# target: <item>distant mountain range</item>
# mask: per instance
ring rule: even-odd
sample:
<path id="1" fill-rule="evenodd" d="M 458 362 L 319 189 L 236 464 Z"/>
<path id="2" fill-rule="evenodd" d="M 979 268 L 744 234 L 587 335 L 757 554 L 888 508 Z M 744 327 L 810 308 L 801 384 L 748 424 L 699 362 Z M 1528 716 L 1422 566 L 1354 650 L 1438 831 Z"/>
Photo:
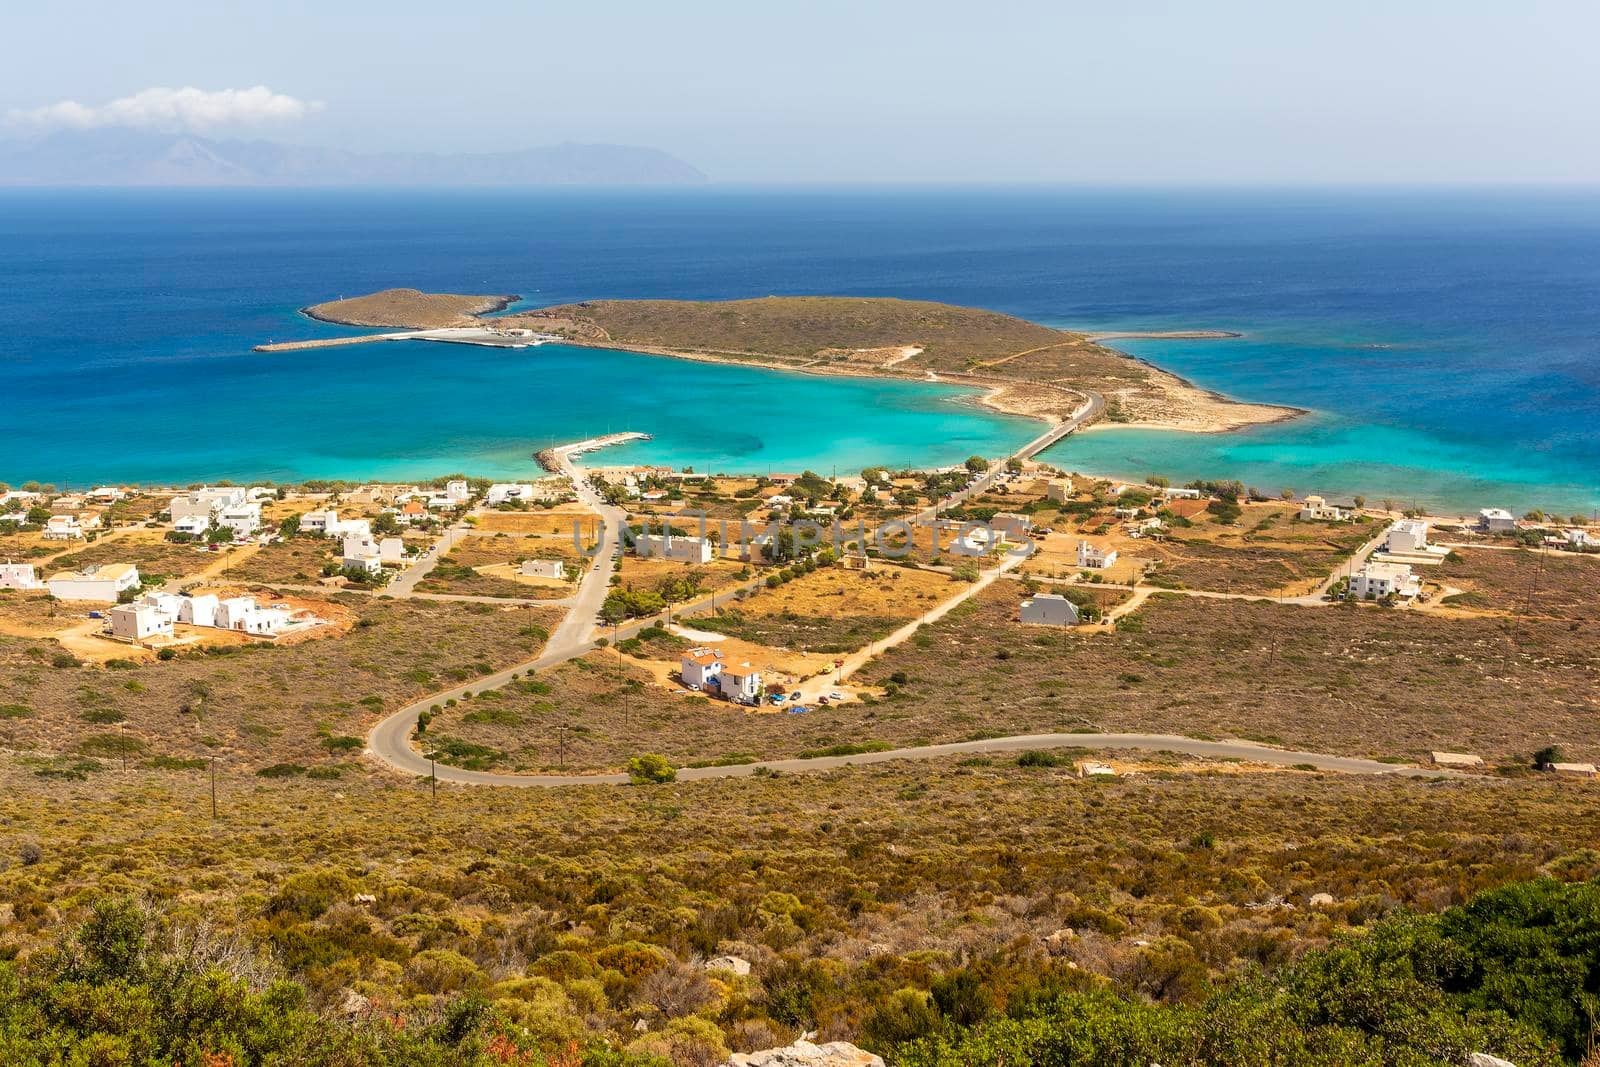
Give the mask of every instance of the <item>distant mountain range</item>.
<path id="1" fill-rule="evenodd" d="M 162 134 L 120 129 L 57 132 L 43 137 L 0 140 L 0 186 L 443 186 L 668 185 L 697 184 L 708 180 L 702 172 L 670 154 L 653 148 L 596 144 L 565 144 L 514 151 L 473 154 L 437 154 L 418 152 L 365 153 L 257 141 L 219 141 L 186 134 Z"/>

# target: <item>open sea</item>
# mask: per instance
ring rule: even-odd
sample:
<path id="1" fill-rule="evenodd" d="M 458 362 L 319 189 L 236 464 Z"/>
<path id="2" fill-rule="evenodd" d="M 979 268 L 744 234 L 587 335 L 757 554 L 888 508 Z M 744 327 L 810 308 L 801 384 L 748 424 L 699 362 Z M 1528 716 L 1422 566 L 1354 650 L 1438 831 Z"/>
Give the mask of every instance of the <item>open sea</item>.
<path id="1" fill-rule="evenodd" d="M 1600 191 L 927 189 L 708 189 L 675 191 L 0 191 L 0 480 L 184 482 L 202 479 L 411 478 L 461 471 L 499 477 L 530 473 L 537 448 L 609 431 L 643 430 L 655 440 L 609 451 L 606 458 L 735 472 L 941 464 L 1006 451 L 1038 433 L 1039 423 L 983 413 L 964 391 L 915 383 L 823 378 L 557 346 L 512 351 L 414 342 L 271 354 L 251 353 L 256 342 L 357 332 L 305 320 L 295 309 L 325 299 L 403 285 L 429 290 L 522 294 L 529 306 L 600 297 L 725 298 L 779 294 L 893 295 L 989 307 L 1052 325 L 1092 329 L 1225 329 L 1245 333 L 1239 340 L 1119 342 L 1124 349 L 1227 395 L 1312 409 L 1308 418 L 1228 435 L 1195 435 L 1115 429 L 1073 436 L 1045 457 L 1066 468 L 1118 476 L 1235 477 L 1263 489 L 1388 498 L 1456 511 L 1491 505 L 1576 512 L 1600 508 Z"/>

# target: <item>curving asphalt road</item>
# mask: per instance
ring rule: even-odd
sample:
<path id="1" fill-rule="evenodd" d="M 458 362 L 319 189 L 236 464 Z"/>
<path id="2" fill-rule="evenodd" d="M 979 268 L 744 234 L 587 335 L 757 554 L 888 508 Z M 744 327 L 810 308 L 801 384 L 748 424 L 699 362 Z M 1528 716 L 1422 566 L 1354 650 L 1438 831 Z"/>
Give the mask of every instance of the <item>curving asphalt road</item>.
<path id="1" fill-rule="evenodd" d="M 1147 734 L 1047 733 L 924 746 L 843 756 L 770 760 L 752 764 L 679 769 L 678 780 L 693 781 L 750 776 L 758 771 L 807 772 L 901 760 L 925 760 L 963 754 L 1008 753 L 1045 748 L 1132 749 L 1244 761 L 1283 767 L 1308 766 L 1319 771 L 1391 777 L 1463 778 L 1481 777 L 1437 769 L 1395 765 L 1374 760 L 1272 748 L 1244 741 L 1205 741 L 1173 735 Z M 505 774 L 467 770 L 439 765 L 436 770 L 439 781 L 469 785 L 549 788 L 576 785 L 620 785 L 630 781 L 626 774 L 551 775 L 547 774 Z M 406 747 L 408 757 L 400 768 L 422 776 L 430 774 L 430 762 Z M 403 743 L 409 728 L 399 735 Z"/>

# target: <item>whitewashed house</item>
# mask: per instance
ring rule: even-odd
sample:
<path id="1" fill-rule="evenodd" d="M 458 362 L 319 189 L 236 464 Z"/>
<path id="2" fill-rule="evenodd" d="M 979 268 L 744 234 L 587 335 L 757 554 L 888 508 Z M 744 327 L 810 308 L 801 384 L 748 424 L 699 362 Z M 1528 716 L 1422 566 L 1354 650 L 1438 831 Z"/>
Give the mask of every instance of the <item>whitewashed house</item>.
<path id="1" fill-rule="evenodd" d="M 381 562 L 385 564 L 400 564 L 404 562 L 405 556 L 405 547 L 403 539 L 398 537 L 386 537 L 379 541 L 378 548 Z"/>
<path id="2" fill-rule="evenodd" d="M 61 600 L 90 601 L 106 603 L 116 603 L 124 591 L 137 587 L 140 582 L 137 567 L 131 564 L 104 564 L 97 567 L 88 567 L 81 571 L 65 571 L 51 576 L 46 582 L 50 594 Z"/>
<path id="3" fill-rule="evenodd" d="M 1429 546 L 1427 541 L 1428 527 L 1427 523 L 1420 520 L 1402 519 L 1393 524 L 1387 532 L 1384 548 L 1385 552 L 1405 553 L 1426 551 Z"/>
<path id="4" fill-rule="evenodd" d="M 219 510 L 215 518 L 217 525 L 229 529 L 237 539 L 247 538 L 260 528 L 262 519 L 262 509 L 260 501 L 249 501 L 241 503 L 228 505 Z"/>
<path id="5" fill-rule="evenodd" d="M 1575 528 L 1564 531 L 1564 537 L 1569 547 L 1578 550 L 1584 550 L 1600 548 L 1600 540 L 1586 530 Z"/>
<path id="6" fill-rule="evenodd" d="M 1349 518 L 1349 513 L 1333 505 L 1329 505 L 1323 497 L 1315 495 L 1309 495 L 1305 499 L 1299 512 L 1299 518 L 1303 521 L 1344 521 Z"/>
<path id="7" fill-rule="evenodd" d="M 1164 500 L 1189 499 L 1201 499 L 1204 495 L 1201 489 L 1187 487 L 1166 487 L 1161 490 L 1161 495 Z"/>
<path id="8" fill-rule="evenodd" d="M 252 597 L 241 596 L 221 600 L 218 605 L 215 624 L 219 628 L 265 636 L 272 636 L 289 621 L 290 609 L 279 607 L 260 607 Z"/>
<path id="9" fill-rule="evenodd" d="M 338 523 L 337 511 L 333 509 L 306 512 L 300 516 L 299 528 L 301 532 L 312 534 L 326 534 L 329 525 Z"/>
<path id="10" fill-rule="evenodd" d="M 113 486 L 101 486 L 91 490 L 85 495 L 89 500 L 101 504 L 111 504 L 125 499 L 128 494 L 122 488 Z"/>
<path id="11" fill-rule="evenodd" d="M 709 539 L 667 534 L 640 534 L 635 537 L 634 548 L 636 555 L 642 558 L 660 558 L 686 563 L 706 564 L 714 559 L 716 554 L 715 547 Z"/>
<path id="12" fill-rule="evenodd" d="M 200 537 L 206 534 L 210 527 L 209 519 L 198 515 L 189 515 L 174 521 L 173 526 L 173 532 L 194 537 Z"/>
<path id="13" fill-rule="evenodd" d="M 753 704 L 759 702 L 762 690 L 762 675 L 747 662 L 736 668 L 722 667 L 717 675 L 717 684 L 723 696 L 736 703 Z"/>
<path id="14" fill-rule="evenodd" d="M 685 686 L 700 690 L 717 689 L 719 675 L 723 669 L 720 656 L 714 651 L 704 647 L 695 647 L 682 654 L 680 665 L 680 673 Z"/>
<path id="15" fill-rule="evenodd" d="M 1046 485 L 1046 497 L 1049 501 L 1061 503 L 1069 502 L 1072 498 L 1074 490 L 1073 480 L 1069 477 L 1051 478 Z"/>
<path id="16" fill-rule="evenodd" d="M 1512 513 L 1505 509 L 1497 508 L 1486 508 L 1479 511 L 1478 528 L 1485 533 L 1505 533 L 1514 532 L 1517 528 L 1516 520 Z"/>
<path id="17" fill-rule="evenodd" d="M 72 515 L 53 515 L 47 520 L 41 537 L 47 540 L 69 540 L 80 539 L 84 537 L 84 530 L 77 517 Z"/>
<path id="18" fill-rule="evenodd" d="M 201 487 L 173 498 L 169 504 L 170 517 L 174 523 L 181 519 L 200 516 L 208 527 L 217 514 L 224 509 L 245 504 L 247 500 L 246 489 L 238 487 Z"/>
<path id="19" fill-rule="evenodd" d="M 132 641 L 142 641 L 155 636 L 171 636 L 173 632 L 173 619 L 153 604 L 140 602 L 114 606 L 108 613 L 111 633 L 114 637 Z"/>
<path id="20" fill-rule="evenodd" d="M 370 536 L 348 535 L 343 538 L 341 566 L 346 570 L 353 569 L 361 570 L 370 575 L 379 575 L 382 570 L 382 559 L 380 549 Z"/>
<path id="21" fill-rule="evenodd" d="M 330 538 L 371 538 L 371 523 L 365 518 L 339 519 L 336 510 L 329 510 L 308 512 L 301 516 L 300 527 L 301 531 L 320 535 Z"/>
<path id="22" fill-rule="evenodd" d="M 214 594 L 183 597 L 179 607 L 178 621 L 190 625 L 210 627 L 216 626 L 220 604 L 219 597 Z"/>
<path id="23" fill-rule="evenodd" d="M 1106 550 L 1085 540 L 1080 540 L 1077 549 L 1077 566 L 1082 569 L 1107 569 L 1115 564 L 1118 553 L 1114 550 Z"/>
<path id="24" fill-rule="evenodd" d="M 1021 602 L 1019 610 L 1020 620 L 1023 624 L 1062 626 L 1073 626 L 1079 624 L 1080 618 L 1077 606 L 1064 595 L 1052 593 L 1037 593 Z"/>
<path id="25" fill-rule="evenodd" d="M 519 567 L 519 575 L 526 577 L 532 577 L 559 580 L 564 580 L 566 576 L 566 566 L 565 561 L 558 559 L 529 559 L 522 561 Z"/>
<path id="26" fill-rule="evenodd" d="M 1392 594 L 1402 599 L 1412 599 L 1420 593 L 1421 586 L 1420 579 L 1413 575 L 1411 567 L 1405 564 L 1384 562 L 1368 562 L 1350 580 L 1350 597 L 1360 600 L 1372 600 L 1381 599 Z"/>
<path id="27" fill-rule="evenodd" d="M 37 576 L 33 565 L 8 562 L 0 565 L 0 589 L 21 590 L 36 590 L 44 588 L 44 584 Z"/>
<path id="28" fill-rule="evenodd" d="M 177 621 L 181 613 L 181 606 L 184 598 L 176 594 L 158 592 L 145 593 L 140 599 L 139 603 L 154 607 L 171 621 Z"/>

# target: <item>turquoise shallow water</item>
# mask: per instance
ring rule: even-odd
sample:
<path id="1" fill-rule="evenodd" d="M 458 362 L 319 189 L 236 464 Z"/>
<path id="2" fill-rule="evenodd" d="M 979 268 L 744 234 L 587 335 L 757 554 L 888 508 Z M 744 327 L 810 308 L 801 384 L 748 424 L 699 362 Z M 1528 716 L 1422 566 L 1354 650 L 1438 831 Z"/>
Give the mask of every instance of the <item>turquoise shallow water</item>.
<path id="1" fill-rule="evenodd" d="M 0 478 L 86 481 L 185 482 L 198 479 L 415 479 L 462 471 L 485 477 L 523 477 L 538 469 L 531 455 L 542 447 L 627 430 L 651 433 L 653 439 L 595 453 L 594 463 L 648 462 L 732 472 L 857 470 L 876 463 L 915 465 L 958 462 L 973 454 L 1002 455 L 1039 432 L 1034 421 L 992 416 L 974 407 L 970 391 L 925 384 L 787 373 L 553 344 L 518 350 L 423 342 L 383 342 L 332 349 L 276 353 L 234 352 L 207 362 L 205 396 L 172 404 L 195 369 L 189 360 L 159 360 L 102 369 L 55 409 L 61 417 L 92 423 L 107 405 L 138 413 L 119 430 L 136 434 L 136 447 L 119 448 L 102 436 L 64 448 L 11 438 L 0 448 Z"/>
<path id="2" fill-rule="evenodd" d="M 400 285 L 440 291 L 522 294 L 529 306 L 605 297 L 718 299 L 779 294 L 889 295 L 988 307 L 1054 325 L 1095 328 L 1244 330 L 1237 342 L 1130 342 L 1127 348 L 1225 394 L 1315 409 L 1318 417 L 1228 436 L 1089 433 L 1051 452 L 1061 465 L 1108 474 L 1237 477 L 1263 488 L 1400 498 L 1451 511 L 1493 504 L 1574 511 L 1600 507 L 1600 192 L 1512 190 L 709 189 L 686 191 L 0 191 L 0 479 L 59 481 L 405 476 L 467 470 L 496 476 L 524 472 L 539 445 L 624 427 L 659 435 L 617 456 L 731 470 L 938 463 L 1003 452 L 1034 433 L 1034 424 L 988 416 L 942 391 L 915 384 L 836 380 L 549 348 L 519 354 L 415 343 L 266 356 L 249 352 L 255 342 L 342 332 L 301 318 L 295 309 L 326 298 Z"/>

